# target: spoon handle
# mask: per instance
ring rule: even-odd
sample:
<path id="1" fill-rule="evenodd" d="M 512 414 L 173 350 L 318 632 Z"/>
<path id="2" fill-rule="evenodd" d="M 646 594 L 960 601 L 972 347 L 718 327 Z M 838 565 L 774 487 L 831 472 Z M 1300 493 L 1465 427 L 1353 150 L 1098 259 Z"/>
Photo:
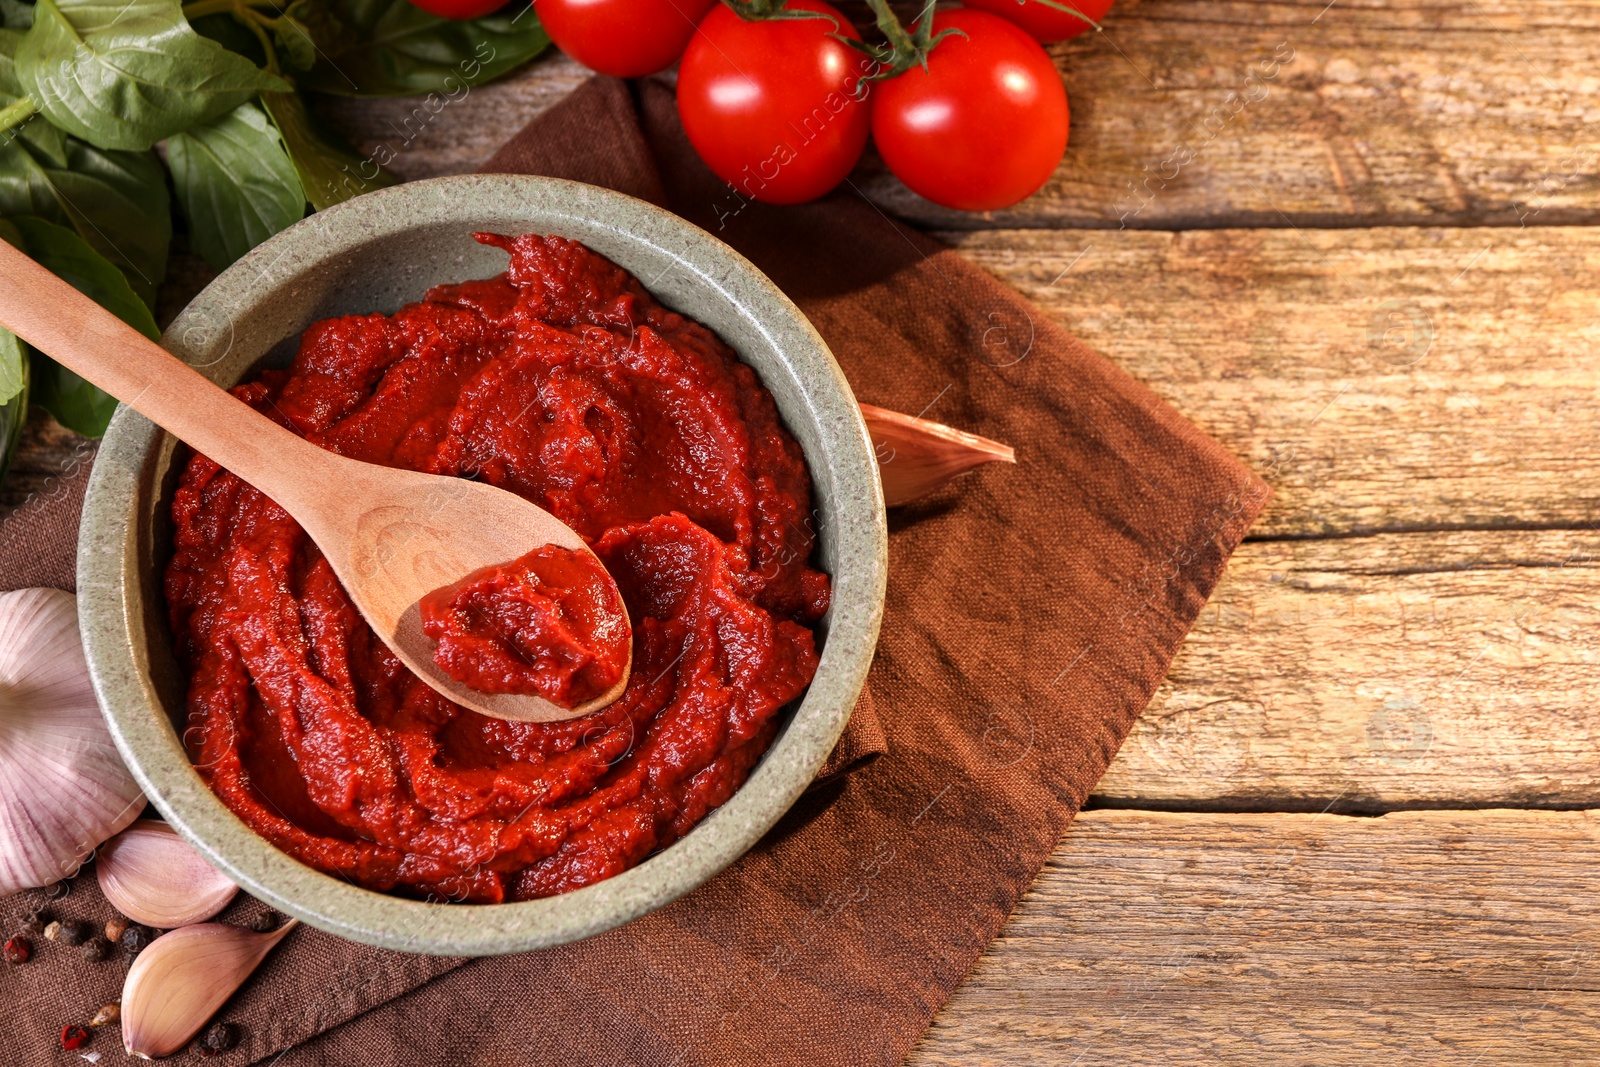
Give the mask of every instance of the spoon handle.
<path id="1" fill-rule="evenodd" d="M 134 409 L 263 492 L 292 512 L 312 467 L 325 467 L 335 458 L 252 409 L 8 243 L 0 239 L 0 324 L 93 384 Z"/>

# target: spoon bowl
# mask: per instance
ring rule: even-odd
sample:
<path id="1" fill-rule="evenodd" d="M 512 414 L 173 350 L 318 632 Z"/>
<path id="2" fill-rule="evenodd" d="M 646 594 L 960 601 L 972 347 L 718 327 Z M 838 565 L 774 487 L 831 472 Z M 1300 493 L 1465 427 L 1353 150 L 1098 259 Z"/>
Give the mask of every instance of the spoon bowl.
<path id="1" fill-rule="evenodd" d="M 487 716 L 514 721 L 548 722 L 580 717 L 607 706 L 622 695 L 632 671 L 632 647 L 618 681 L 603 694 L 569 708 L 535 695 L 482 693 L 449 676 L 434 662 L 434 641 L 423 632 L 419 604 L 423 596 L 484 568 L 503 564 L 547 544 L 594 555 L 580 535 L 546 511 L 511 492 L 473 480 L 387 468 L 323 452 L 344 475 L 333 483 L 342 489 L 311 516 L 327 528 L 321 535 L 296 515 L 319 546 L 367 622 L 410 670 L 455 702 Z"/>

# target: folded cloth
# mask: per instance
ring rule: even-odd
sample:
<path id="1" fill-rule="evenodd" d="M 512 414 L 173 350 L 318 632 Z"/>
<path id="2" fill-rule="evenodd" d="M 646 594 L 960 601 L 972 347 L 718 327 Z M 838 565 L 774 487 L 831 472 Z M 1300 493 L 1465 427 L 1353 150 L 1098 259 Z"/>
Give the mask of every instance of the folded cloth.
<path id="1" fill-rule="evenodd" d="M 218 1062 L 300 1067 L 368 1062 L 398 1065 L 897 1064 L 994 936 L 1107 766 L 1269 492 L 1263 482 L 1159 398 L 1049 321 L 1040 311 L 939 243 L 897 224 L 849 190 L 812 204 L 777 209 L 746 200 L 705 170 L 686 142 L 667 86 L 594 78 L 527 126 L 483 169 L 560 176 L 611 187 L 664 205 L 735 246 L 801 305 L 829 343 L 862 401 L 937 419 L 1017 446 L 1018 466 L 984 466 L 930 498 L 891 514 L 888 612 L 866 695 L 822 782 L 740 861 L 697 891 L 624 927 L 574 945 L 497 959 L 420 961 L 297 930 L 223 1014 L 243 1025 L 245 1041 Z M 55 1016 L 24 998 L 26 1052 L 6 1061 L 47 1063 L 48 1025 L 70 1021 L 57 990 Z"/>

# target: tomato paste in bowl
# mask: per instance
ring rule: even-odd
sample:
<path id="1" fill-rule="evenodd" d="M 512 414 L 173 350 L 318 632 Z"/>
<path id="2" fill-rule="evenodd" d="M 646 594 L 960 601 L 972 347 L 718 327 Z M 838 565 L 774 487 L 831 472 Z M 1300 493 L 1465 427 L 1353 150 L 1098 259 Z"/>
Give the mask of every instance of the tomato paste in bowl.
<path id="1" fill-rule="evenodd" d="M 538 695 L 570 711 L 604 695 L 620 682 L 629 664 L 633 635 L 620 590 L 594 553 L 547 544 L 505 564 L 484 568 L 423 597 L 418 606 L 423 632 L 435 642 L 434 660 L 450 677 L 479 692 Z"/>
<path id="2" fill-rule="evenodd" d="M 301 532 L 267 501 L 127 410 L 106 433 L 87 496 L 78 558 L 86 652 L 105 714 L 126 762 L 168 822 L 239 884 L 277 909 L 349 939 L 406 951 L 477 955 L 527 950 L 592 935 L 656 908 L 699 885 L 751 847 L 809 785 L 839 736 L 865 681 L 882 612 L 887 530 L 872 448 L 850 389 L 806 318 L 748 262 L 681 218 L 622 195 L 556 179 L 490 174 L 411 183 L 332 207 L 273 238 L 221 275 L 174 322 L 163 343 L 208 376 L 319 444 L 369 460 L 487 480 L 524 494 L 579 530 L 617 581 L 632 624 L 630 687 L 615 705 L 581 720 L 535 726 L 484 719 L 450 706 L 387 658 Z M 572 667 L 557 679 L 570 699 L 604 682 L 606 614 L 557 600 L 570 581 L 528 578 L 536 565 L 521 559 L 439 592 L 436 635 L 486 684 L 530 685 L 517 668 L 543 649 Z M 486 632 L 484 611 L 523 622 Z M 535 236 L 481 244 L 474 233 Z M 569 631 L 537 621 L 558 608 Z"/>
<path id="3" fill-rule="evenodd" d="M 240 399 L 323 447 L 362 461 L 481 480 L 529 498 L 581 533 L 606 570 L 547 554 L 477 577 L 424 607 L 454 676 L 493 686 L 550 684 L 575 703 L 606 691 L 618 679 L 627 649 L 596 657 L 568 624 L 593 606 L 595 577 L 614 576 L 634 624 L 634 669 L 623 697 L 595 714 L 561 723 L 507 722 L 462 709 L 412 674 L 364 622 L 317 547 L 293 519 L 264 495 L 199 454 L 188 460 L 172 504 L 175 549 L 165 587 L 180 660 L 189 670 L 187 744 L 207 783 L 237 816 L 293 858 L 367 887 L 459 902 L 492 903 L 550 896 L 618 874 L 684 834 L 737 789 L 776 733 L 778 712 L 806 689 L 818 666 L 812 628 L 829 607 L 829 580 L 812 566 L 811 485 L 803 454 L 755 373 L 707 328 L 660 305 L 631 275 L 579 243 L 558 237 L 475 235 L 510 254 L 509 271 L 495 278 L 440 286 L 397 312 L 328 318 L 305 330 L 292 364 L 234 389 Z M 557 584 L 540 593 L 525 576 L 542 568 Z M 494 640 L 491 627 L 518 628 L 528 637 Z"/>

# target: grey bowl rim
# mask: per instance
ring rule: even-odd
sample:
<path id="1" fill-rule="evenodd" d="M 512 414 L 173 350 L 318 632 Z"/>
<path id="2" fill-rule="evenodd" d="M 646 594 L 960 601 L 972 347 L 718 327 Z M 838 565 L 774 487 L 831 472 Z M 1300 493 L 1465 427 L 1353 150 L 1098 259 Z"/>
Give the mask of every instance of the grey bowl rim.
<path id="1" fill-rule="evenodd" d="M 423 215 L 479 197 L 508 210 L 538 204 L 527 233 L 566 219 L 615 231 L 669 256 L 750 316 L 785 361 L 813 375 L 802 396 L 829 458 L 807 455 L 818 497 L 836 487 L 840 501 L 864 493 L 861 514 L 834 516 L 842 553 L 857 552 L 863 572 L 843 605 L 837 587 L 819 672 L 782 732 L 741 788 L 682 839 L 618 876 L 556 897 L 498 906 L 424 903 L 360 888 L 295 861 L 241 822 L 204 784 L 183 753 L 165 708 L 140 660 L 139 621 L 131 616 L 137 473 L 158 448 L 164 432 L 126 406 L 120 407 L 101 443 L 84 502 L 78 558 L 80 625 L 94 688 L 116 745 L 146 796 L 183 837 L 248 892 L 289 915 L 348 940 L 422 954 L 479 956 L 531 950 L 576 941 L 615 928 L 692 891 L 741 857 L 784 815 L 814 779 L 848 721 L 872 663 L 884 606 L 887 569 L 887 520 L 870 437 L 848 382 L 810 320 L 754 264 L 712 235 L 660 207 L 607 189 L 562 179 L 515 175 L 464 175 L 407 183 L 358 197 L 307 218 L 263 243 L 205 287 L 167 329 L 167 344 L 210 306 L 230 307 L 247 274 L 287 264 L 303 271 L 345 249 L 417 224 L 406 208 Z M 627 226 L 630 219 L 657 234 L 653 241 Z"/>

